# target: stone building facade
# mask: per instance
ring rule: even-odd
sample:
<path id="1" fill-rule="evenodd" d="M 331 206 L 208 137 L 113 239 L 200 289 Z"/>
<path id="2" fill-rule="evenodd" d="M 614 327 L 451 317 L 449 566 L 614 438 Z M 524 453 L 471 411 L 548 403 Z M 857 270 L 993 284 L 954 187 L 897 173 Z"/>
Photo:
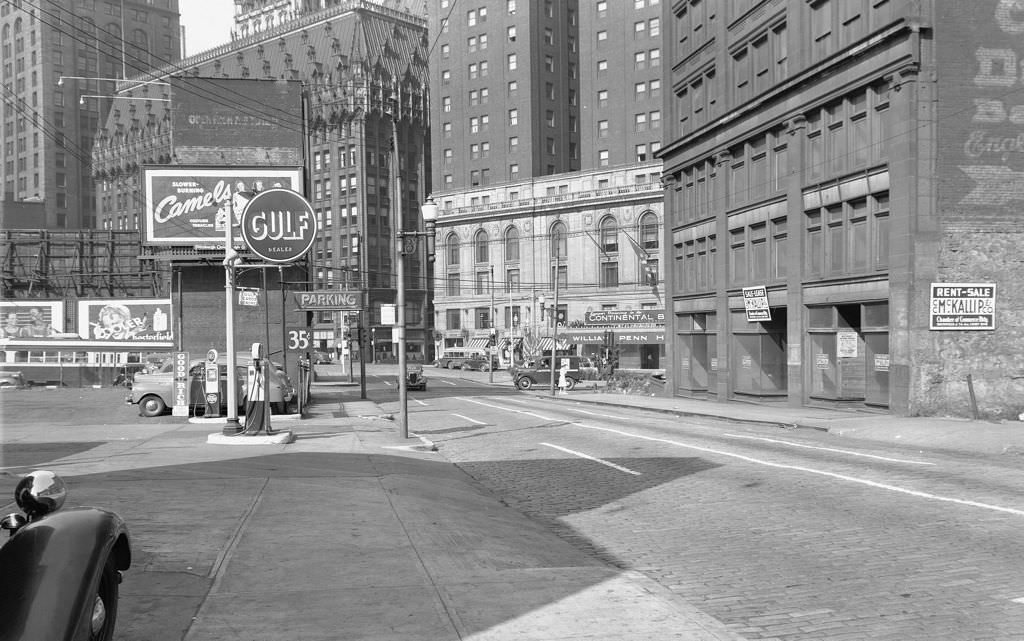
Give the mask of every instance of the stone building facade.
<path id="1" fill-rule="evenodd" d="M 1022 347 L 1016 286 L 1021 273 L 1018 171 L 1022 167 L 1013 87 L 1020 82 L 1014 39 L 1022 24 L 1015 2 L 965 3 L 861 0 L 700 2 L 687 0 L 665 6 L 668 51 L 666 117 L 673 125 L 660 155 L 665 169 L 668 315 L 669 394 L 883 410 L 903 415 L 949 414 L 1016 417 L 1024 406 L 1021 386 Z"/>

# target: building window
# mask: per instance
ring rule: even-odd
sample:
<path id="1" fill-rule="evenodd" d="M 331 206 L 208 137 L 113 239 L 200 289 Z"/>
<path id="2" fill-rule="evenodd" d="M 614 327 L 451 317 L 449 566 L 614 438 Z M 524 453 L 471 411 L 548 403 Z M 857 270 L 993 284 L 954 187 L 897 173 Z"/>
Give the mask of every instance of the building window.
<path id="1" fill-rule="evenodd" d="M 599 90 L 597 93 L 597 100 L 599 108 L 606 108 L 608 105 L 608 90 Z"/>
<path id="2" fill-rule="evenodd" d="M 459 256 L 459 251 L 460 249 L 458 237 L 454 234 L 450 234 L 446 240 L 446 249 L 447 265 L 450 267 L 457 267 L 460 265 Z"/>
<path id="3" fill-rule="evenodd" d="M 598 138 L 607 138 L 609 135 L 609 121 L 605 120 L 598 121 Z"/>
<path id="4" fill-rule="evenodd" d="M 551 257 L 555 259 L 567 257 L 567 232 L 565 224 L 559 221 L 552 225 L 550 229 L 550 245 Z"/>
<path id="5" fill-rule="evenodd" d="M 510 109 L 508 112 L 508 122 L 509 126 L 516 126 L 518 123 L 518 109 Z"/>
<path id="6" fill-rule="evenodd" d="M 600 286 L 603 288 L 613 288 L 618 287 L 619 283 L 618 272 L 619 274 L 618 263 L 614 261 L 606 261 L 601 263 L 600 280 Z"/>
<path id="7" fill-rule="evenodd" d="M 517 69 L 517 55 L 513 53 L 507 55 L 507 68 L 509 71 L 513 71 Z"/>
<path id="8" fill-rule="evenodd" d="M 446 294 L 449 296 L 457 296 L 461 294 L 460 282 L 461 284 L 460 274 L 456 272 L 447 273 L 446 282 Z M 458 329 L 458 326 L 452 327 L 449 323 L 449 329 Z"/>
<path id="9" fill-rule="evenodd" d="M 609 166 L 609 150 L 599 150 L 598 155 L 598 166 L 605 167 Z"/>
<path id="10" fill-rule="evenodd" d="M 600 221 L 599 228 L 599 242 L 601 251 L 606 255 L 618 252 L 618 227 L 614 218 L 607 216 Z"/>
<path id="11" fill-rule="evenodd" d="M 489 262 L 489 240 L 487 232 L 479 229 L 475 236 L 474 242 L 476 262 L 481 263 Z"/>
<path id="12" fill-rule="evenodd" d="M 510 227 L 506 232 L 505 239 L 505 256 L 504 258 L 506 262 L 516 261 L 520 261 L 520 238 L 518 230 L 514 227 Z"/>
<path id="13" fill-rule="evenodd" d="M 646 251 L 653 251 L 658 249 L 660 245 L 660 231 L 657 216 L 652 212 L 647 212 L 642 215 L 638 224 L 638 231 L 639 241 L 642 249 Z"/>

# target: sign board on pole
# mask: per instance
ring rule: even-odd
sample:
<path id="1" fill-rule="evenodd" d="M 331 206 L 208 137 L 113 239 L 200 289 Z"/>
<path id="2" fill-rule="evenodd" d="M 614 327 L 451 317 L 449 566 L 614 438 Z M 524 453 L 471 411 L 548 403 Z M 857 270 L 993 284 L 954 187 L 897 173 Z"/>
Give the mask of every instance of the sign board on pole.
<path id="1" fill-rule="evenodd" d="M 355 291 L 316 290 L 304 292 L 294 292 L 295 301 L 299 308 L 306 311 L 328 311 L 332 310 L 351 311 L 360 311 L 362 307 L 362 291 Z"/>
<path id="2" fill-rule="evenodd" d="M 995 330 L 995 291 L 996 287 L 994 283 L 932 283 L 930 289 L 930 330 Z"/>
<path id="3" fill-rule="evenodd" d="M 765 286 L 756 286 L 752 287 L 743 287 L 744 306 L 746 314 L 746 318 L 748 322 L 766 321 L 771 321 L 771 315 L 766 288 Z"/>
<path id="4" fill-rule="evenodd" d="M 174 403 L 172 409 L 172 416 L 188 416 L 189 408 L 189 394 L 190 390 L 189 369 L 190 361 L 188 352 L 174 352 L 174 358 L 173 383 Z"/>
<path id="5" fill-rule="evenodd" d="M 247 203 L 241 220 L 241 231 L 243 239 L 252 252 L 264 260 L 279 263 L 292 262 L 302 257 L 311 247 L 318 231 L 316 215 L 308 201 L 300 194 L 290 189 L 274 188 L 258 193 Z"/>
<path id="6" fill-rule="evenodd" d="M 397 323 L 396 316 L 396 305 L 392 304 L 381 304 L 381 325 L 394 325 Z M 396 340 L 392 342 L 397 342 L 397 335 Z"/>

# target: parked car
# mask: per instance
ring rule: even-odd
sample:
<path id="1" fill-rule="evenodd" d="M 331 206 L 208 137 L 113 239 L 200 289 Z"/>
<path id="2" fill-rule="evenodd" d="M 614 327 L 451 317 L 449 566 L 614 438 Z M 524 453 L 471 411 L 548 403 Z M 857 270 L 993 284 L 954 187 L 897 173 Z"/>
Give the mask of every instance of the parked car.
<path id="1" fill-rule="evenodd" d="M 496 358 L 481 354 L 477 354 L 469 357 L 462 364 L 461 369 L 465 371 L 480 371 L 487 372 L 498 367 L 498 362 Z"/>
<path id="2" fill-rule="evenodd" d="M 9 370 L 5 372 L 0 372 L 0 388 L 9 388 L 20 389 L 28 386 L 21 371 L 14 372 Z"/>
<path id="3" fill-rule="evenodd" d="M 406 366 L 406 390 L 416 389 L 425 391 L 427 388 L 427 379 L 423 371 L 423 366 L 419 364 L 410 364 Z"/>
<path id="4" fill-rule="evenodd" d="M 169 360 L 154 374 L 137 373 L 133 381 L 131 393 L 125 399 L 126 403 L 139 405 L 141 415 L 147 417 L 157 416 L 166 412 L 174 403 L 174 389 L 173 360 Z M 273 362 L 269 373 L 267 394 L 273 413 L 286 414 L 295 398 L 295 389 L 281 364 Z M 190 389 L 190 408 L 204 407 L 204 360 L 192 359 L 189 369 Z M 240 409 L 244 409 L 247 400 L 246 385 L 248 368 L 251 358 L 248 353 L 240 353 L 236 361 L 236 398 Z M 217 360 L 220 372 L 220 396 L 222 413 L 226 410 L 227 395 L 226 382 L 226 356 L 220 355 Z"/>
<path id="5" fill-rule="evenodd" d="M 90 507 L 61 510 L 67 496 L 67 488 L 63 480 L 51 471 L 38 470 L 19 480 L 15 490 L 15 500 L 22 513 L 7 514 L 0 524 L 11 536 L 0 544 L 0 637 L 5 641 L 70 641 L 83 639 L 105 641 L 112 639 L 116 622 L 121 574 L 131 565 L 131 552 L 127 527 L 123 519 L 113 512 Z"/>
<path id="6" fill-rule="evenodd" d="M 565 390 L 572 390 L 580 380 L 595 380 L 599 370 L 591 358 L 579 356 L 555 356 L 555 385 L 559 382 L 558 378 L 563 365 L 567 365 L 565 385 Z M 536 364 L 530 366 L 513 368 L 512 372 L 514 384 L 521 390 L 527 390 L 536 385 L 551 386 L 551 357 L 549 355 L 536 358 Z"/>
<path id="7" fill-rule="evenodd" d="M 333 355 L 329 352 L 317 350 L 313 352 L 311 357 L 314 364 L 329 364 L 333 362 Z"/>

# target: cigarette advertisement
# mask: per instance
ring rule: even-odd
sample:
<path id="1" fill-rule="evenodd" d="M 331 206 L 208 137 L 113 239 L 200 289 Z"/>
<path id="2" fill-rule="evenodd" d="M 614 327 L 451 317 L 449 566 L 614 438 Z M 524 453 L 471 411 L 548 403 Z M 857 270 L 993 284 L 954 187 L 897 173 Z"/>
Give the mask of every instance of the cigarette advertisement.
<path id="1" fill-rule="evenodd" d="M 171 245 L 224 244 L 227 224 L 238 227 L 247 202 L 264 189 L 282 187 L 302 193 L 301 169 L 293 167 L 216 168 L 206 167 L 143 167 L 145 198 L 144 223 L 145 230 L 144 241 L 149 244 Z M 234 240 L 240 247 L 245 246 L 237 229 L 233 234 Z"/>

